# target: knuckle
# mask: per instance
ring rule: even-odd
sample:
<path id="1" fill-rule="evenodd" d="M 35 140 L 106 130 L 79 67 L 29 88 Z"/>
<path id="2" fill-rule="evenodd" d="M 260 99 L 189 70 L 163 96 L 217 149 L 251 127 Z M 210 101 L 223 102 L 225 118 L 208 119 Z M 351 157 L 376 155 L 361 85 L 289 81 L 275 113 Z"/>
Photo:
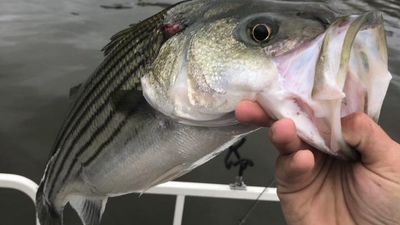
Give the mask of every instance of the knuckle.
<path id="1" fill-rule="evenodd" d="M 351 132 L 360 132 L 373 129 L 372 128 L 372 124 L 373 125 L 372 121 L 367 115 L 363 113 L 357 112 L 358 113 L 354 113 L 346 117 L 343 122 L 343 127 Z"/>

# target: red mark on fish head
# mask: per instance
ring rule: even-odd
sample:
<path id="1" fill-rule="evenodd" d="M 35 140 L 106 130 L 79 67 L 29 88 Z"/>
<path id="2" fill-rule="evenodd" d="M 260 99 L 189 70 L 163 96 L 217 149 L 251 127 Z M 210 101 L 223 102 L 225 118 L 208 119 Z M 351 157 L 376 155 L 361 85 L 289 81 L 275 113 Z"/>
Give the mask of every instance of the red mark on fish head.
<path id="1" fill-rule="evenodd" d="M 182 31 L 184 28 L 184 26 L 182 24 L 178 23 L 167 23 L 169 24 L 164 24 L 162 28 L 164 33 L 164 35 L 167 39 Z"/>

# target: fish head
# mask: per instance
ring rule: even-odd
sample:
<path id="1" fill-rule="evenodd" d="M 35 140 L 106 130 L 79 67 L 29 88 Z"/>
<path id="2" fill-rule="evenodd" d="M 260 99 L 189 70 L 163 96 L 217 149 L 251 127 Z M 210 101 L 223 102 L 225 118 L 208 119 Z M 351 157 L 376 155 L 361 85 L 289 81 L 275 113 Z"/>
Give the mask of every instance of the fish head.
<path id="1" fill-rule="evenodd" d="M 183 9 L 179 7 L 171 12 L 171 18 L 166 20 L 167 24 L 176 23 L 184 29 L 168 38 L 161 48 L 149 71 L 141 80 L 144 96 L 153 107 L 164 114 L 182 123 L 199 126 L 225 126 L 237 123 L 233 113 L 238 103 L 243 100 L 256 100 L 274 118 L 290 118 L 294 120 L 302 138 L 312 145 L 331 153 L 337 153 L 339 146 L 333 142 L 341 139 L 333 129 L 335 123 L 340 123 L 336 117 L 356 111 L 366 111 L 373 117 L 378 116 L 387 87 L 389 76 L 383 79 L 379 76 L 383 73 L 387 75 L 387 54 L 382 15 L 378 13 L 368 13 L 361 15 L 342 15 L 324 4 L 306 2 L 299 3 L 280 1 L 265 1 L 255 0 L 247 1 L 228 0 L 224 1 L 196 1 L 199 6 L 190 1 L 182 4 L 193 4 Z M 364 86 L 356 94 L 351 89 L 351 82 L 355 81 L 357 86 Z M 176 15 L 185 15 L 191 16 L 176 21 Z M 376 81 L 382 82 L 381 86 L 377 88 Z M 350 83 L 348 74 L 354 74 Z M 358 103 L 360 98 L 365 99 L 363 104 Z M 368 90 L 375 89 L 368 94 L 364 89 Z M 332 111 L 340 114 L 333 116 Z M 344 100 L 351 104 L 343 104 Z M 332 100 L 337 102 L 332 106 Z"/>
<path id="2" fill-rule="evenodd" d="M 201 6 L 196 7 L 192 0 L 185 4 L 192 4 L 191 10 L 185 12 L 190 18 L 183 21 L 184 30 L 168 38 L 161 48 L 157 57 L 152 64 L 152 68 L 141 80 L 144 95 L 149 103 L 155 108 L 166 115 L 183 123 L 201 126 L 223 126 L 237 123 L 232 113 L 239 102 L 245 99 L 255 100 L 258 93 L 274 84 L 279 77 L 279 73 L 273 59 L 277 56 L 298 48 L 304 43 L 313 39 L 324 32 L 329 21 L 335 16 L 334 12 L 321 5 L 315 4 L 306 5 L 289 3 L 258 1 L 229 1 L 201 1 Z M 170 15 L 183 14 L 177 8 Z M 166 20 L 166 24 L 175 23 L 172 15 L 173 19 Z"/>

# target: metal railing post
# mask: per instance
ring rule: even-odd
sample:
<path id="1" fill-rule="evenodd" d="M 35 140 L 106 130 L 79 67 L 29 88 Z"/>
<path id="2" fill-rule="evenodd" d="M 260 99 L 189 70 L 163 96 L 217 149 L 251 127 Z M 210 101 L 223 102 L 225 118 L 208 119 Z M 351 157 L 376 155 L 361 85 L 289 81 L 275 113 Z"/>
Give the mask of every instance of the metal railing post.
<path id="1" fill-rule="evenodd" d="M 182 223 L 183 212 L 184 208 L 185 196 L 183 195 L 177 195 L 176 199 L 175 208 L 173 223 L 173 225 L 181 225 Z"/>

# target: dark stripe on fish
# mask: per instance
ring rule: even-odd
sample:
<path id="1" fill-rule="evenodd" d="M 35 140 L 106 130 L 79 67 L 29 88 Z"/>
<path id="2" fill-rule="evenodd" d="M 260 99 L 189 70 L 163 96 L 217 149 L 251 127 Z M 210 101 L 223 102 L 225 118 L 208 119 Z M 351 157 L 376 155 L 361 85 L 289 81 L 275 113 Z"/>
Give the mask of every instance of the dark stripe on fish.
<path id="1" fill-rule="evenodd" d="M 69 148 L 67 149 L 66 154 L 62 159 L 60 166 L 58 168 L 57 172 L 54 173 L 54 177 L 58 177 L 60 175 L 61 171 L 64 166 L 65 163 L 69 157 L 75 146 L 76 142 L 78 142 L 80 138 L 87 129 L 89 128 L 93 121 L 102 111 L 108 104 L 110 104 L 109 100 L 111 99 L 112 93 L 115 93 L 115 91 L 122 87 L 125 83 L 131 76 L 131 74 L 133 73 L 143 64 L 139 64 L 138 67 L 134 67 L 134 69 L 129 73 L 123 74 L 125 75 L 115 89 L 108 95 L 106 100 L 100 105 L 94 115 L 91 117 L 89 119 L 85 124 L 82 129 L 80 129 L 78 133 L 73 140 Z M 112 110 L 104 122 L 102 124 L 92 135 L 90 139 L 92 139 L 96 138 L 99 133 L 107 127 L 109 121 L 111 121 L 114 112 Z M 54 181 L 50 188 L 49 193 L 51 195 L 53 191 L 55 185 Z M 74 162 L 76 159 L 76 154 L 74 157 Z M 64 180 L 67 178 L 66 176 L 62 179 Z M 70 171 L 66 172 L 69 173 Z"/>
<path id="2" fill-rule="evenodd" d="M 102 50 L 105 56 L 109 55 L 109 54 L 115 52 L 113 51 L 117 49 L 121 49 L 121 48 L 120 44 L 125 42 L 126 38 L 132 36 L 137 37 L 137 33 L 143 34 L 149 27 L 153 29 L 154 28 L 159 25 L 159 21 L 164 19 L 166 13 L 162 13 L 160 14 L 150 18 L 146 22 L 147 24 L 143 26 L 138 27 L 134 25 L 130 25 L 130 27 L 118 32 L 111 37 L 111 40 Z"/>
<path id="3" fill-rule="evenodd" d="M 54 177 L 58 177 L 60 174 L 65 163 L 69 157 L 74 148 L 76 143 L 80 138 L 81 135 L 89 128 L 92 123 L 94 119 L 93 118 L 98 116 L 103 109 L 104 109 L 107 104 L 110 104 L 110 100 L 113 94 L 118 90 L 131 78 L 134 80 L 136 77 L 131 75 L 139 69 L 143 67 L 148 64 L 152 60 L 148 59 L 151 57 L 145 57 L 145 60 L 140 62 L 138 65 L 133 66 L 131 65 L 132 68 L 124 73 L 116 73 L 122 75 L 122 80 L 118 83 L 116 88 L 114 88 L 112 92 L 108 95 L 106 100 L 100 105 L 95 113 L 78 133 L 70 146 L 67 150 L 65 155 L 62 159 L 61 164 L 56 173 L 54 173 Z M 49 191 L 49 195 L 51 195 L 54 189 L 56 182 L 55 178 L 54 178 Z M 160 36 L 155 35 L 155 42 L 160 42 Z M 145 51 L 144 54 L 149 53 L 155 55 L 157 55 L 152 52 Z M 76 156 L 75 154 L 72 164 L 76 161 Z M 158 51 L 158 50 L 150 49 L 150 51 Z M 67 179 L 66 175 L 63 180 Z M 127 67 L 120 67 L 125 69 Z M 95 132 L 96 134 L 101 132 Z M 69 168 L 73 168 L 71 165 Z M 66 172 L 70 174 L 70 171 Z M 158 41 L 157 39 L 158 36 Z M 108 126 L 103 126 L 106 127 Z"/>
<path id="4" fill-rule="evenodd" d="M 97 86 L 101 84 L 104 79 L 108 78 L 107 74 L 119 61 L 122 58 L 135 46 L 135 52 L 142 49 L 141 47 L 150 43 L 144 41 L 150 34 L 154 34 L 155 30 L 159 29 L 160 25 L 166 16 L 166 9 L 158 14 L 145 20 L 138 26 L 132 26 L 118 33 L 111 38 L 111 42 L 103 49 L 107 57 L 104 62 L 96 71 L 90 80 L 86 85 L 93 83 L 97 79 L 93 79 L 100 77 L 101 79 L 96 81 L 95 85 L 91 85 L 92 89 L 84 91 L 75 102 L 75 103 L 67 118 L 65 123 L 56 139 L 56 143 L 53 147 L 54 151 L 63 146 L 66 138 L 67 140 L 71 132 L 71 130 L 75 129 L 78 120 L 74 120 L 82 105 L 88 102 L 88 97 L 92 96 L 92 92 L 97 89 Z M 75 121 L 72 126 L 74 128 L 71 128 L 71 120 Z M 69 130 L 68 135 L 63 135 Z M 131 43 L 132 47 L 126 47 Z M 122 50 L 123 54 L 117 54 L 121 52 Z M 109 68 L 104 69 L 107 65 Z"/>
<path id="5" fill-rule="evenodd" d="M 77 116 L 77 113 L 82 112 L 80 109 L 88 102 L 90 97 L 98 97 L 92 93 L 104 82 L 109 82 L 104 85 L 107 86 L 111 81 L 112 83 L 115 77 L 116 76 L 108 76 L 113 68 L 120 63 L 121 59 L 123 59 L 133 48 L 138 47 L 137 44 L 145 40 L 147 36 L 143 34 L 134 43 L 130 42 L 136 37 L 133 37 L 125 42 L 127 43 L 123 45 L 121 50 L 116 52 L 109 56 L 110 60 L 105 60 L 106 63 L 101 64 L 94 74 L 91 78 L 88 84 L 91 84 L 90 89 L 83 92 L 78 98 L 75 102 L 72 108 L 66 121 L 68 121 L 59 134 L 63 134 L 57 139 L 55 147 L 62 146 L 68 138 L 72 130 L 76 129 L 76 124 L 80 119 L 75 120 Z M 67 131 L 68 128 L 70 132 L 66 135 L 64 135 Z M 104 81 L 109 78 L 111 77 L 111 80 Z M 99 80 L 94 79 L 99 77 Z M 73 123 L 70 123 L 72 119 Z M 87 86 L 83 88 L 88 88 Z M 127 46 L 132 45 L 129 47 Z"/>
<path id="6" fill-rule="evenodd" d="M 138 109 L 132 109 L 131 111 L 126 114 L 123 114 L 124 116 L 122 120 L 120 121 L 116 127 L 108 137 L 94 152 L 90 157 L 81 164 L 83 167 L 87 166 L 96 159 L 99 154 L 119 135 L 121 131 L 125 126 L 130 118 L 136 111 Z M 65 182 L 67 178 L 68 178 L 74 167 L 75 166 L 77 161 L 85 151 L 91 144 L 96 138 L 104 129 L 98 129 L 94 135 L 96 136 L 96 137 L 92 136 L 90 140 L 83 146 L 79 149 L 78 153 L 75 156 L 73 162 L 68 169 L 66 174 L 61 182 Z M 115 113 L 112 113 L 110 119 L 105 121 L 105 123 L 101 126 L 107 126 L 110 121 L 114 118 Z M 136 136 L 137 135 L 133 135 L 128 139 L 130 139 Z M 141 102 L 145 102 L 144 97 Z M 140 126 L 136 128 L 140 130 Z M 138 130 L 134 130 L 136 134 L 136 132 Z"/>
<path id="7" fill-rule="evenodd" d="M 84 166 L 88 166 L 102 151 L 104 149 L 109 145 L 120 132 L 125 125 L 128 119 L 129 119 L 129 115 L 125 117 L 124 120 L 119 123 L 117 127 L 112 133 L 107 140 L 102 143 L 99 147 L 99 148 L 95 150 L 94 154 L 90 156 L 90 158 L 86 160 L 81 164 Z M 81 152 L 78 154 L 80 155 L 83 153 Z M 71 170 L 72 168 L 68 169 Z"/>
<path id="8" fill-rule="evenodd" d="M 92 155 L 86 160 L 82 163 L 83 166 L 87 166 L 97 158 L 97 157 L 114 139 L 124 127 L 124 126 L 129 118 L 135 111 L 133 110 L 128 113 L 128 114 L 124 119 L 117 127 L 112 133 L 106 141 L 102 143 L 99 147 L 94 153 L 93 155 Z M 132 135 L 132 136 L 129 140 L 134 137 L 136 136 L 137 130 L 141 128 L 141 126 L 139 126 L 132 132 L 135 132 L 135 135 Z M 143 97 L 142 101 L 145 102 L 144 98 Z"/>
<path id="9" fill-rule="evenodd" d="M 111 66 L 105 70 L 98 70 L 97 73 L 103 72 L 107 73 L 104 75 L 96 74 L 92 77 L 100 78 L 100 80 L 94 80 L 91 82 L 97 82 L 92 85 L 89 90 L 88 87 L 84 87 L 84 91 L 82 92 L 80 96 L 75 102 L 74 106 L 70 112 L 65 124 L 62 129 L 60 133 L 62 134 L 57 140 L 55 147 L 55 149 L 62 148 L 72 133 L 77 127 L 82 119 L 86 114 L 89 108 L 93 102 L 97 99 L 101 98 L 104 93 L 104 90 L 114 82 L 117 77 L 113 76 L 114 72 L 113 70 L 117 67 L 116 65 L 121 63 L 121 59 L 127 55 L 129 51 L 133 49 L 135 45 L 133 45 L 125 51 L 120 55 L 110 62 L 109 60 L 108 63 Z M 122 68 L 119 65 L 118 68 Z"/>
<path id="10" fill-rule="evenodd" d="M 115 117 L 116 113 L 113 109 L 107 118 L 101 126 L 97 129 L 86 143 L 82 146 L 81 147 L 78 152 L 75 156 L 73 161 L 67 171 L 67 172 L 62 181 L 63 183 L 68 178 L 77 161 L 85 151 L 87 149 L 91 146 L 91 145 L 96 139 L 105 129 L 109 124 Z M 83 166 L 86 166 L 100 154 L 102 150 L 108 146 L 115 138 L 126 124 L 132 114 L 133 114 L 139 109 L 137 108 L 131 108 L 131 109 L 127 114 L 123 113 L 121 114 L 124 115 L 123 119 L 120 121 L 116 127 L 106 139 L 94 152 L 94 153 L 89 159 L 82 163 Z M 137 106 L 145 101 L 143 97 L 140 98 L 142 98 Z"/>
<path id="11" fill-rule="evenodd" d="M 111 74 L 118 74 L 118 76 L 111 76 L 111 80 L 107 84 L 103 86 L 99 92 L 103 95 L 105 95 L 107 89 L 109 89 L 111 85 L 113 87 L 113 83 L 116 79 L 118 84 L 118 79 L 121 75 L 123 79 L 128 77 L 132 75 L 131 74 L 135 73 L 137 68 L 139 68 L 141 64 L 137 65 L 133 65 L 134 69 L 125 74 L 121 71 L 124 70 L 128 67 L 129 63 L 133 61 L 132 59 L 137 58 L 144 55 L 140 52 L 135 52 L 133 55 L 128 53 L 124 60 L 120 60 L 119 65 L 114 67 L 113 70 L 117 67 L 117 71 L 111 71 Z M 79 111 L 77 112 L 82 112 L 80 117 L 75 122 L 73 127 L 68 134 L 68 138 L 64 138 L 64 141 L 61 146 L 64 148 L 65 140 L 66 142 L 76 129 L 79 124 L 81 124 L 83 117 L 87 116 L 88 112 L 93 109 L 93 107 L 97 106 L 97 102 L 102 99 L 106 98 L 105 102 L 109 100 L 111 95 L 115 89 L 113 89 L 108 96 L 102 96 L 95 98 L 91 99 L 91 101 L 87 104 L 85 109 Z M 86 130 L 87 128 L 93 120 L 93 118 L 98 116 L 99 112 L 96 111 L 89 119 L 85 125 L 82 129 Z M 78 133 L 73 142 L 73 146 L 77 142 L 76 139 L 80 137 L 83 133 L 78 131 Z M 63 151 L 65 155 L 69 155 L 69 152 L 73 147 L 70 146 L 67 151 Z M 52 170 L 49 174 L 55 170 L 56 164 L 53 165 Z M 135 61 L 137 63 L 141 63 L 141 61 Z M 104 108 L 105 104 L 101 104 L 104 106 L 100 110 Z M 61 155 L 56 158 L 62 158 Z M 58 172 L 54 175 L 58 176 Z M 118 87 L 123 86 L 119 84 Z M 139 66 L 139 67 L 135 67 L 135 66 Z"/>
<path id="12" fill-rule="evenodd" d="M 105 111 L 107 104 L 112 107 L 110 99 L 114 93 L 122 88 L 133 89 L 140 85 L 140 78 L 147 65 L 151 63 L 157 55 L 162 43 L 166 40 L 160 29 L 167 11 L 165 11 L 150 19 L 143 21 L 138 29 L 133 28 L 136 32 L 132 33 L 132 37 L 124 37 L 120 36 L 112 43 L 107 48 L 112 50 L 106 58 L 103 65 L 91 76 L 95 77 L 91 81 L 86 83 L 79 97 L 76 101 L 57 139 L 55 147 L 55 151 L 61 151 L 60 154 L 56 154 L 53 162 L 50 168 L 46 182 L 49 187 L 48 198 L 52 195 L 56 186 L 61 185 L 70 176 L 75 164 L 79 161 L 77 156 L 81 155 L 88 149 L 87 156 L 94 160 L 106 146 L 111 143 L 122 127 L 114 129 L 110 137 L 106 132 L 103 138 L 107 139 L 95 152 L 95 156 L 89 157 L 93 150 L 90 147 L 98 137 L 102 135 L 103 130 L 108 129 L 115 113 L 113 110 Z M 82 142 L 81 140 L 89 140 L 78 149 L 76 145 Z M 92 161 L 84 161 L 89 164 Z M 69 166 L 67 161 L 72 162 Z M 67 174 L 62 176 L 63 171 Z M 66 172 L 64 168 L 69 168 Z"/>
<path id="13" fill-rule="evenodd" d="M 130 27 L 124 32 L 125 36 L 119 35 L 115 35 L 111 38 L 111 42 L 107 45 L 109 49 L 107 53 L 107 57 L 103 63 L 99 67 L 91 77 L 87 83 L 86 81 L 86 85 L 91 84 L 91 89 L 83 92 L 75 102 L 66 120 L 66 121 L 70 121 L 70 119 L 75 118 L 77 112 L 87 100 L 88 96 L 91 96 L 93 91 L 96 90 L 98 85 L 106 79 L 109 72 L 125 55 L 135 47 L 140 50 L 140 44 L 139 46 L 136 44 L 142 43 L 147 37 L 149 32 L 157 28 L 157 20 L 161 20 L 164 18 L 164 14 L 159 15 L 154 17 L 149 18 L 149 21 L 145 24 L 149 24 L 151 26 Z M 66 122 L 57 136 L 54 148 L 55 149 L 60 146 L 61 139 L 66 139 L 65 135 L 64 135 L 70 124 L 69 122 Z M 101 78 L 100 80 L 96 80 L 96 78 Z M 126 47 L 131 44 L 131 47 Z"/>
<path id="14" fill-rule="evenodd" d="M 104 142 L 93 152 L 95 152 L 89 159 L 82 163 L 82 166 L 86 166 L 90 164 L 101 152 L 104 149 L 112 142 L 125 126 L 130 116 L 133 112 L 133 111 L 129 114 L 124 116 L 124 118 L 122 121 L 121 120 L 117 126 Z M 77 160 L 84 152 L 85 148 L 82 147 L 79 151 L 74 158 L 73 163 L 71 163 L 68 169 L 66 174 L 61 182 L 65 182 L 66 180 L 69 176 L 73 169 L 76 164 Z M 88 142 L 84 145 L 88 145 L 85 147 L 88 147 L 91 143 Z M 93 141 L 92 139 L 90 142 Z"/>
<path id="15" fill-rule="evenodd" d="M 83 152 L 83 151 L 87 149 L 99 135 L 101 133 L 102 133 L 109 124 L 109 123 L 114 117 L 115 113 L 116 112 L 112 111 L 111 112 L 106 119 L 101 125 L 102 126 L 98 127 L 96 131 L 95 131 L 87 142 L 79 148 L 78 153 L 74 155 L 73 161 L 70 165 L 65 176 L 63 176 L 62 183 L 68 178 L 73 167 L 76 163 L 76 162 L 79 157 Z M 127 118 L 127 117 L 121 122 L 124 124 Z M 113 134 L 108 137 L 108 139 L 113 138 Z M 51 194 L 51 188 L 49 193 Z M 122 123 L 118 124 L 121 125 L 121 124 Z"/>
<path id="16" fill-rule="evenodd" d="M 91 99 L 90 104 L 84 109 L 81 117 L 76 121 L 75 125 L 68 134 L 69 137 L 64 139 L 64 143 L 62 145 L 62 149 L 67 147 L 66 151 L 61 151 L 64 153 L 63 155 L 59 154 L 55 162 L 58 162 L 62 158 L 61 166 L 60 164 L 55 163 L 51 170 L 49 174 L 54 175 L 48 179 L 59 176 L 60 171 L 64 165 L 65 161 L 66 161 L 75 145 L 79 140 L 83 134 L 90 126 L 93 121 L 100 114 L 107 104 L 107 99 L 110 99 L 111 94 L 117 89 L 113 89 L 107 96 L 103 96 L 96 98 Z M 70 136 L 73 135 L 73 131 L 75 135 L 69 147 L 65 146 L 64 147 L 65 141 L 69 140 Z M 106 89 L 110 88 L 110 84 L 106 85 L 108 86 L 103 86 L 100 91 L 103 95 L 107 93 Z M 82 124 L 83 117 L 87 117 L 86 123 L 78 130 L 76 130 L 77 126 Z M 116 72 L 117 74 L 121 72 L 118 70 L 123 70 L 124 66 L 120 66 Z M 99 106 L 96 104 L 100 101 L 103 101 L 104 98 L 106 98 L 104 102 Z M 117 80 L 118 76 L 113 76 L 112 81 Z M 131 74 L 124 74 L 126 79 Z M 95 110 L 91 116 L 88 112 Z M 117 88 L 123 85 L 119 84 Z M 57 170 L 57 165 L 60 165 L 58 168 Z M 52 173 L 56 170 L 56 173 Z"/>

